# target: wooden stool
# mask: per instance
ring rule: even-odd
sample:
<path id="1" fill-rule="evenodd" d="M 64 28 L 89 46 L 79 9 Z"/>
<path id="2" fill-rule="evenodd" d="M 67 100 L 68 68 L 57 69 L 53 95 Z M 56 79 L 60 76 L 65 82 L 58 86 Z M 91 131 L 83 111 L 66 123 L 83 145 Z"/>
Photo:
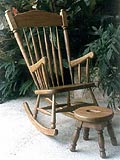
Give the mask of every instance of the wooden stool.
<path id="1" fill-rule="evenodd" d="M 89 129 L 91 128 L 95 128 L 97 130 L 98 136 L 98 142 L 100 150 L 100 156 L 103 158 L 107 157 L 106 156 L 104 145 L 104 141 L 103 132 L 104 127 L 108 127 L 107 128 L 111 141 L 112 145 L 116 146 L 117 145 L 117 141 L 115 136 L 114 133 L 112 126 L 112 118 L 114 114 L 112 110 L 104 107 L 92 106 L 88 106 L 86 107 L 82 107 L 76 110 L 75 109 L 74 115 L 77 120 L 77 127 L 74 133 L 73 138 L 73 139 L 70 150 L 73 152 L 74 150 L 75 152 L 76 147 L 80 132 L 81 128 L 84 127 L 84 137 L 83 135 L 84 140 L 88 140 L 89 138 Z"/>

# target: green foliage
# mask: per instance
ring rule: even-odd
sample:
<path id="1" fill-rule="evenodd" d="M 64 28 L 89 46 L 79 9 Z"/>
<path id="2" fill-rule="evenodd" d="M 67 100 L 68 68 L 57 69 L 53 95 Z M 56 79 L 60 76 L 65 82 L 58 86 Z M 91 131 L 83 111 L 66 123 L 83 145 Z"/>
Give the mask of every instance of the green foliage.
<path id="1" fill-rule="evenodd" d="M 33 83 L 30 75 L 29 74 L 26 66 L 23 59 L 17 44 L 16 41 L 5 22 L 5 18 L 3 16 L 3 24 L 1 28 L 0 29 L 0 76 L 2 77 L 0 81 L 0 101 L 4 101 L 4 100 L 13 98 L 17 97 L 21 95 L 24 95 L 28 93 L 32 90 L 33 90 Z M 0 4 L 1 16 L 3 15 L 5 10 L 8 9 L 9 9 L 13 6 L 16 6 L 21 12 L 21 10 L 24 11 L 31 8 L 32 2 L 33 1 L 15 0 L 2 0 Z"/>
<path id="2" fill-rule="evenodd" d="M 87 52 L 91 50 L 95 53 L 95 67 L 99 68 L 98 72 L 99 76 L 99 86 L 103 88 L 104 92 L 105 93 L 109 96 L 111 105 L 114 105 L 116 98 L 119 102 L 120 98 L 120 58 L 120 25 L 119 25 L 116 27 L 111 24 L 109 24 L 107 28 L 104 30 L 101 26 L 98 30 L 96 27 L 93 27 L 93 28 L 95 32 L 96 36 L 99 36 L 99 38 L 92 42 L 88 44 L 86 49 L 85 52 Z"/>
<path id="3" fill-rule="evenodd" d="M 112 24 L 115 18 L 114 17 L 117 13 L 118 10 L 116 9 L 117 3 L 118 0 L 105 0 L 107 1 L 101 0 L 56 0 L 38 0 L 36 4 L 36 8 L 39 9 L 55 12 L 59 12 L 61 8 L 66 10 L 67 11 L 69 27 L 69 34 L 71 50 L 71 56 L 74 58 L 76 58 L 80 56 L 84 49 L 85 44 L 89 43 L 97 37 L 91 36 L 92 32 L 92 26 L 94 26 L 98 27 L 101 25 L 107 25 L 112 22 Z"/>
<path id="4" fill-rule="evenodd" d="M 87 37 L 86 37 L 90 29 L 90 26 L 93 25 L 93 21 L 95 21 L 94 14 L 95 7 L 97 3 L 96 0 L 56 0 L 39 0 L 36 6 L 37 9 L 45 10 L 55 12 L 60 12 L 60 9 L 63 9 L 67 11 L 69 27 L 69 32 L 71 51 L 71 56 L 75 58 L 79 56 L 79 53 L 82 49 L 83 51 L 83 46 L 86 42 L 85 41 L 89 38 Z M 73 53 L 76 52 L 76 54 Z"/>
<path id="5" fill-rule="evenodd" d="M 4 71 L 2 77 L 2 81 L 0 84 L 0 89 L 2 97 L 2 101 L 6 99 L 7 98 L 11 98 L 16 97 L 20 95 L 24 95 L 27 91 L 25 88 L 25 90 L 21 89 L 23 84 L 25 83 L 28 84 L 25 82 L 31 80 L 31 78 L 27 71 L 27 68 L 22 57 L 19 49 L 17 46 L 16 42 L 14 38 L 11 39 L 11 37 L 8 32 L 4 38 L 4 42 L 2 39 L 2 42 L 0 44 L 1 49 L 0 52 L 0 70 L 3 71 Z M 30 85 L 29 87 L 26 85 L 27 88 L 30 89 Z M 32 88 L 32 85 L 31 86 Z"/>
<path id="6" fill-rule="evenodd" d="M 35 0 L 0 0 L 0 10 L 4 15 L 4 11 L 8 9 L 11 9 L 11 7 L 16 7 L 17 8 L 19 12 L 21 12 L 31 9 L 35 2 Z"/>

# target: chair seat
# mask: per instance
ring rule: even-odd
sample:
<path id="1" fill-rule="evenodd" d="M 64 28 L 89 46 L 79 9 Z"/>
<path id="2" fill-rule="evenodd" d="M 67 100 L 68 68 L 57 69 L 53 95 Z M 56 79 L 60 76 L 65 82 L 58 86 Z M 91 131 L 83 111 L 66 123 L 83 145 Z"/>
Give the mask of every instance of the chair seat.
<path id="1" fill-rule="evenodd" d="M 66 85 L 62 86 L 50 87 L 49 89 L 39 90 L 35 90 L 35 94 L 51 94 L 63 92 L 70 91 L 74 90 L 87 88 L 94 87 L 95 87 L 95 83 L 94 82 L 90 82 L 88 83 L 84 83 L 80 84 L 82 83 L 74 84 Z"/>
<path id="2" fill-rule="evenodd" d="M 76 110 L 75 110 L 74 114 L 75 118 L 76 118 L 80 121 L 86 122 L 97 123 L 104 121 L 106 121 L 112 119 L 112 118 L 114 114 L 112 110 L 104 107 L 94 106 L 85 106 L 87 107 L 82 107 Z"/>

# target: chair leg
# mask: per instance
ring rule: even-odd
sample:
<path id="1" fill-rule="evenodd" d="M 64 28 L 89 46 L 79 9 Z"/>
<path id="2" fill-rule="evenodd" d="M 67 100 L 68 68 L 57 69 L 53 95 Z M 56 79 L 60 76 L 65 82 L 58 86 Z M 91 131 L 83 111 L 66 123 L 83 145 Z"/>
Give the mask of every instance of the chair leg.
<path id="1" fill-rule="evenodd" d="M 90 93 L 94 104 L 97 106 L 99 106 L 95 96 L 91 88 L 89 88 Z"/>
<path id="2" fill-rule="evenodd" d="M 89 140 L 89 131 L 90 129 L 85 127 L 84 129 L 83 138 L 85 140 Z"/>
<path id="3" fill-rule="evenodd" d="M 54 129 L 56 128 L 56 119 L 55 106 L 56 101 L 55 103 L 56 100 L 55 99 L 55 94 L 53 94 L 52 97 L 52 109 L 51 114 L 52 112 L 51 119 L 51 128 Z"/>
<path id="4" fill-rule="evenodd" d="M 112 122 L 109 121 L 107 127 L 108 132 L 111 140 L 111 142 L 113 146 L 117 146 L 117 140 L 115 136 L 114 131 L 112 126 Z"/>
<path id="5" fill-rule="evenodd" d="M 40 99 L 40 95 L 38 95 L 37 98 L 34 110 L 34 114 L 33 115 L 34 119 L 37 119 L 38 110 L 36 109 L 39 107 Z"/>
<path id="6" fill-rule="evenodd" d="M 76 128 L 74 134 L 73 133 L 72 143 L 70 147 L 70 151 L 74 152 L 76 148 L 77 142 L 79 138 L 81 127 L 82 129 L 82 123 L 80 126 Z"/>
<path id="7" fill-rule="evenodd" d="M 97 130 L 98 136 L 98 142 L 100 150 L 100 154 L 101 158 L 106 158 L 105 148 L 104 147 L 104 143 L 103 130 Z"/>

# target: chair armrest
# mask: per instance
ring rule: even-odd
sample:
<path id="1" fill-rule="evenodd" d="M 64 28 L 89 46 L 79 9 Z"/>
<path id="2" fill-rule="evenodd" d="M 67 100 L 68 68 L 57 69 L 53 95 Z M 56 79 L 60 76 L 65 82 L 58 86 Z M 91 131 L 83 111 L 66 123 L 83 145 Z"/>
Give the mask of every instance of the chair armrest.
<path id="1" fill-rule="evenodd" d="M 42 64 L 46 64 L 47 60 L 47 57 L 42 57 L 39 61 L 34 64 L 30 66 L 29 65 L 29 69 L 31 72 L 35 72 L 41 65 Z"/>
<path id="2" fill-rule="evenodd" d="M 81 57 L 71 61 L 70 63 L 72 68 L 73 67 L 83 62 L 89 58 L 93 58 L 94 57 L 94 53 L 93 52 L 89 52 L 89 53 Z"/>

